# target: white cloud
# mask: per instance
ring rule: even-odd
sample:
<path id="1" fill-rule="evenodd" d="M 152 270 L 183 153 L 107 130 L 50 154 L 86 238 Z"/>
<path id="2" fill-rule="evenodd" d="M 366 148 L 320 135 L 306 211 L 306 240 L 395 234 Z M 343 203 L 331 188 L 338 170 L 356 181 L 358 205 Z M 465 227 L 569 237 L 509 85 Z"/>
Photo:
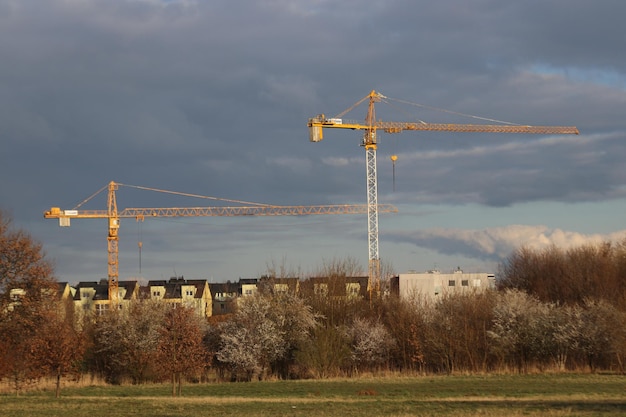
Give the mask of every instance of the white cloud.
<path id="1" fill-rule="evenodd" d="M 537 250 L 543 249 L 551 245 L 555 245 L 560 248 L 567 249 L 588 244 L 597 244 L 607 241 L 618 241 L 626 238 L 626 229 L 607 234 L 586 234 L 558 229 L 552 229 L 542 225 L 510 225 L 502 227 L 490 228 L 479 230 L 447 229 L 438 228 L 412 232 L 394 232 L 386 234 L 387 239 L 397 240 L 412 243 L 417 246 L 431 249 L 444 254 L 460 254 L 476 258 L 501 260 L 507 257 L 515 250 L 521 247 L 526 247 Z"/>

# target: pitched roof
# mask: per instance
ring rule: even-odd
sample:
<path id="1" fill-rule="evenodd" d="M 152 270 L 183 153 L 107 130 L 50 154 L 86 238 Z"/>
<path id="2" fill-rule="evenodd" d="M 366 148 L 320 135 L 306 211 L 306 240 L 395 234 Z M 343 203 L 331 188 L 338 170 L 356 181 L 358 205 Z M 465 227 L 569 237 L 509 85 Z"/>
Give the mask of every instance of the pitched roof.
<path id="1" fill-rule="evenodd" d="M 168 281 L 160 280 L 148 281 L 148 288 L 157 287 L 164 287 L 165 290 L 164 299 L 177 299 L 182 298 L 182 286 L 194 286 L 196 290 L 193 298 L 203 298 L 205 289 L 208 284 L 207 280 L 186 280 L 182 278 L 173 278 Z"/>

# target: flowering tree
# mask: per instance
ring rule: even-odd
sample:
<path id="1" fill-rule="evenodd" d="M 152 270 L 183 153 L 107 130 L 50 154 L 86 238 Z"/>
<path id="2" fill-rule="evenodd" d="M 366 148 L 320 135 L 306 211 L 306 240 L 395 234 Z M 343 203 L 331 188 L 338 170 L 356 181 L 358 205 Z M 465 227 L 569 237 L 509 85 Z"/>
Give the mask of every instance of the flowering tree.
<path id="1" fill-rule="evenodd" d="M 515 361 L 519 372 L 525 370 L 531 355 L 532 342 L 536 334 L 535 329 L 538 323 L 535 319 L 540 305 L 539 301 L 518 290 L 508 290 L 500 296 L 494 309 L 494 320 L 492 329 L 489 334 L 493 344 L 493 350 L 502 360 L 509 359 Z"/>
<path id="2" fill-rule="evenodd" d="M 286 332 L 280 325 L 273 320 L 272 304 L 267 296 L 255 296 L 243 300 L 238 310 L 231 319 L 221 324 L 221 336 L 220 347 L 216 355 L 219 361 L 229 364 L 235 378 L 245 377 L 245 379 L 250 380 L 255 377 L 262 378 L 271 363 L 281 358 L 287 351 L 288 345 L 285 338 Z"/>
<path id="3" fill-rule="evenodd" d="M 391 349 L 397 344 L 390 333 L 384 325 L 378 321 L 369 320 L 361 318 L 356 318 L 349 330 L 352 341 L 352 360 L 357 366 L 378 367 L 382 365 L 388 361 Z"/>
<path id="4" fill-rule="evenodd" d="M 286 294 L 273 295 L 269 294 L 259 294 L 259 295 L 242 299 L 237 312 L 228 320 L 220 325 L 221 337 L 219 348 L 216 355 L 218 360 L 229 365 L 235 377 L 249 380 L 256 377 L 263 378 L 269 370 L 282 371 L 284 376 L 290 363 L 294 360 L 296 351 L 308 337 L 311 330 L 316 326 L 318 317 L 303 300 L 292 295 Z"/>

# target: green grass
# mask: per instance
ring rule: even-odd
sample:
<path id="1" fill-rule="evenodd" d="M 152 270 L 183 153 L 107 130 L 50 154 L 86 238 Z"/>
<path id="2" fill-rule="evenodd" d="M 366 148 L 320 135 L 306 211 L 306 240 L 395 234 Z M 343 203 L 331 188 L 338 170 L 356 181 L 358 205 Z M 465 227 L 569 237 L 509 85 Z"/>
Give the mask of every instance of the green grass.
<path id="1" fill-rule="evenodd" d="M 18 416 L 86 416 L 90 417 L 147 416 L 375 416 L 611 416 L 626 415 L 626 378 L 618 375 L 559 374 L 555 375 L 514 375 L 401 377 L 238 383 L 183 385 L 183 397 L 171 398 L 171 387 L 166 385 L 116 386 L 92 386 L 77 388 L 64 388 L 61 399 L 55 399 L 52 391 L 31 392 L 18 397 L 8 394 L 0 395 L 0 415 L 5 417 Z"/>

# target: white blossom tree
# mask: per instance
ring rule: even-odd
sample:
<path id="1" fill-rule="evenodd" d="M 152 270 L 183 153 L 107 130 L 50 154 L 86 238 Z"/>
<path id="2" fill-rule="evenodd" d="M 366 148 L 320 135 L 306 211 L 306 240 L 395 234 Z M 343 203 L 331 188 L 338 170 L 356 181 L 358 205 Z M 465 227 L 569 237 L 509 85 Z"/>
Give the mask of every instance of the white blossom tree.
<path id="1" fill-rule="evenodd" d="M 542 303 L 537 299 L 519 290 L 508 290 L 499 296 L 494 311 L 494 320 L 492 330 L 488 333 L 493 343 L 493 350 L 503 361 L 507 359 L 512 360 L 516 365 L 519 372 L 526 371 L 528 364 L 536 350 L 539 337 L 540 317 L 544 315 L 542 311 Z"/>
<path id="2" fill-rule="evenodd" d="M 349 333 L 352 340 L 352 360 L 358 366 L 378 367 L 384 364 L 389 358 L 390 352 L 394 347 L 396 343 L 390 333 L 384 325 L 377 321 L 360 318 L 356 318 L 349 329 Z"/>
<path id="3" fill-rule="evenodd" d="M 593 300 L 587 299 L 584 305 L 580 312 L 580 323 L 578 339 L 578 348 L 586 360 L 587 364 L 592 371 L 595 371 L 598 363 L 611 357 L 614 356 L 623 372 L 623 362 L 622 358 L 626 339 L 626 314 L 607 302 L 602 300 Z"/>
<path id="4" fill-rule="evenodd" d="M 221 325 L 221 344 L 216 356 L 219 361 L 229 364 L 235 376 L 240 379 L 243 374 L 248 381 L 254 378 L 262 378 L 271 363 L 284 355 L 287 350 L 287 345 L 285 339 L 285 331 L 281 329 L 279 325 L 272 320 L 272 305 L 266 297 L 258 296 L 243 299 L 238 310 L 232 318 Z"/>
<path id="5" fill-rule="evenodd" d="M 229 364 L 235 375 L 249 379 L 256 377 L 263 378 L 272 366 L 285 365 L 293 359 L 295 351 L 309 335 L 310 331 L 316 326 L 318 317 L 313 313 L 311 307 L 305 304 L 303 300 L 288 294 L 273 295 L 265 294 L 260 294 L 256 296 L 242 299 L 237 312 L 232 318 L 221 325 L 221 336 L 220 346 L 216 356 L 219 361 Z"/>

